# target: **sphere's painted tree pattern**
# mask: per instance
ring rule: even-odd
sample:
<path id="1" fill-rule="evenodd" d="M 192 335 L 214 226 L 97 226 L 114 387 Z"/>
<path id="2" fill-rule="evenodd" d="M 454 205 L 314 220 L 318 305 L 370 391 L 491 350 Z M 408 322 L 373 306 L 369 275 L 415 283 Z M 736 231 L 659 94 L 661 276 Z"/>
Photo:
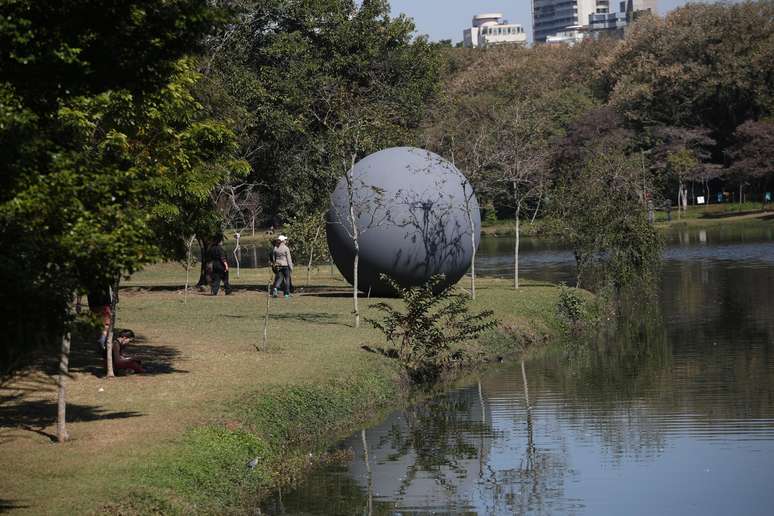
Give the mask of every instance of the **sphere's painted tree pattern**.
<path id="1" fill-rule="evenodd" d="M 478 203 L 466 178 L 450 163 L 434 153 L 416 148 L 402 147 L 383 150 L 366 157 L 355 165 L 351 175 L 352 202 L 358 227 L 360 249 L 358 286 L 361 291 L 382 295 L 391 293 L 387 285 L 379 279 L 383 272 L 405 287 L 422 285 L 434 274 L 444 274 L 448 283 L 456 283 L 468 269 L 473 251 L 468 209 L 473 220 L 476 246 L 480 235 L 480 215 Z M 349 190 L 346 178 L 342 178 L 331 196 L 331 205 L 327 215 L 327 240 L 333 260 L 345 278 L 353 284 L 354 247 L 349 212 Z"/>

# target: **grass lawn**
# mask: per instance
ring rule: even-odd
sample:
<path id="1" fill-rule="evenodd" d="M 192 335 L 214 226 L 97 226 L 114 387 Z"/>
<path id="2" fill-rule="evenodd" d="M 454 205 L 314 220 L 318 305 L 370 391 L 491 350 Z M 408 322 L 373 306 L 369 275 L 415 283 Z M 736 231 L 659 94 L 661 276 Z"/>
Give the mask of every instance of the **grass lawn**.
<path id="1" fill-rule="evenodd" d="M 675 206 L 671 213 L 671 223 L 685 222 L 683 223 L 705 225 L 746 220 L 753 218 L 761 218 L 774 215 L 771 205 L 768 206 L 768 211 L 762 211 L 760 202 L 746 202 L 741 204 L 728 202 L 715 204 L 701 205 L 689 205 L 686 212 L 679 212 Z M 667 212 L 660 210 L 655 213 L 657 223 L 667 223 Z"/>
<path id="2" fill-rule="evenodd" d="M 739 203 L 725 203 L 705 205 L 690 205 L 685 213 L 679 213 L 676 207 L 671 211 L 671 221 L 667 222 L 667 213 L 662 210 L 655 211 L 655 220 L 658 227 L 665 227 L 677 225 L 692 225 L 707 226 L 747 221 L 754 219 L 769 219 L 774 217 L 774 208 L 769 204 L 767 211 L 762 211 L 760 203 L 744 202 L 740 208 Z M 538 218 L 532 223 L 527 219 L 522 220 L 520 227 L 520 233 L 522 237 L 532 237 L 551 236 L 553 229 L 551 219 Z M 499 220 L 495 222 L 482 225 L 481 231 L 484 236 L 498 236 L 502 237 L 515 235 L 514 220 Z"/>
<path id="3" fill-rule="evenodd" d="M 327 266 L 313 274 L 311 284 L 302 289 L 306 274 L 300 267 L 296 273 L 299 293 L 290 299 L 271 299 L 267 349 L 258 352 L 255 346 L 262 341 L 268 269 L 241 270 L 241 278 L 232 278 L 235 295 L 214 297 L 197 292 L 182 293 L 186 273 L 179 264 L 159 264 L 137 274 L 122 285 L 117 326 L 132 329 L 138 338 L 128 351 L 148 365 L 149 373 L 106 379 L 92 343 L 74 343 L 71 364 L 73 376 L 68 385 L 68 427 L 72 440 L 64 445 L 51 444 L 55 430 L 56 394 L 53 357 L 4 384 L 0 392 L 0 510 L 31 514 L 66 514 L 110 511 L 141 514 L 153 509 L 168 512 L 215 512 L 232 497 L 234 489 L 258 484 L 271 488 L 278 478 L 304 469 L 299 459 L 324 444 L 355 429 L 354 425 L 399 400 L 398 369 L 389 359 L 360 349 L 363 344 L 384 345 L 382 336 L 369 326 L 353 329 L 351 292 L 339 274 L 332 277 Z M 500 321 L 537 336 L 551 335 L 556 329 L 553 312 L 559 290 L 553 285 L 524 281 L 521 289 L 513 291 L 507 280 L 480 279 L 474 310 L 492 308 Z M 244 466 L 252 457 L 261 459 L 252 473 Z M 373 314 L 364 298 L 360 305 L 366 317 Z"/>

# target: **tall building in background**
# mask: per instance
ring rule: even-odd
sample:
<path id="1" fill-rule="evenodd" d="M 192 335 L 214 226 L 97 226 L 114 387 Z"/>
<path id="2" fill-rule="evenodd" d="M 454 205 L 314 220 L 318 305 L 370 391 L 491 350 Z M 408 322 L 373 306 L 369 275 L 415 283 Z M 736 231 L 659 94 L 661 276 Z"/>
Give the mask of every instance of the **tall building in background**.
<path id="1" fill-rule="evenodd" d="M 539 43 L 572 45 L 588 37 L 597 38 L 602 36 L 613 37 L 623 37 L 627 25 L 641 15 L 647 13 L 657 15 L 657 0 L 622 0 L 619 4 L 619 12 L 611 12 L 610 7 L 610 0 L 533 0 L 533 18 L 534 42 Z"/>
<path id="2" fill-rule="evenodd" d="M 643 13 L 648 12 L 653 15 L 657 15 L 657 0 L 627 0 L 620 2 L 620 12 L 625 13 L 628 21 L 630 23 L 639 15 Z"/>
<path id="3" fill-rule="evenodd" d="M 554 36 L 560 33 L 570 33 L 577 30 L 588 23 L 589 15 L 595 13 L 597 9 L 597 0 L 533 0 L 533 29 L 534 43 L 545 43 L 548 36 Z M 609 5 L 608 0 L 602 0 L 599 4 Z"/>
<path id="4" fill-rule="evenodd" d="M 526 44 L 527 40 L 527 35 L 523 28 L 520 24 L 511 24 L 503 18 L 502 13 L 486 13 L 474 16 L 472 23 L 472 27 L 468 28 L 463 31 L 463 46 L 468 47 L 484 47 L 497 44 Z"/>

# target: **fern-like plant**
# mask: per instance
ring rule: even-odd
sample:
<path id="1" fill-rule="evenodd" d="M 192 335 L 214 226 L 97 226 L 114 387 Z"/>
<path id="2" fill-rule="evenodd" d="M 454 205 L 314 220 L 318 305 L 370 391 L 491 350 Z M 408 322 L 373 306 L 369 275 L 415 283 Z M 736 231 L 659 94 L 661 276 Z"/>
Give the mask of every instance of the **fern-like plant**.
<path id="1" fill-rule="evenodd" d="M 433 381 L 444 371 L 461 362 L 465 355 L 464 349 L 456 345 L 476 338 L 483 332 L 495 326 L 498 322 L 492 318 L 493 312 L 489 310 L 474 314 L 468 309 L 469 296 L 455 292 L 452 286 L 442 286 L 444 276 L 435 276 L 422 286 L 413 288 L 403 288 L 391 278 L 381 275 L 383 279 L 397 292 L 405 305 L 405 312 L 382 302 L 371 306 L 385 314 L 383 320 L 366 319 L 370 324 L 384 333 L 387 339 L 396 349 L 396 353 L 384 353 L 398 359 L 406 370 L 410 379 L 416 383 Z"/>

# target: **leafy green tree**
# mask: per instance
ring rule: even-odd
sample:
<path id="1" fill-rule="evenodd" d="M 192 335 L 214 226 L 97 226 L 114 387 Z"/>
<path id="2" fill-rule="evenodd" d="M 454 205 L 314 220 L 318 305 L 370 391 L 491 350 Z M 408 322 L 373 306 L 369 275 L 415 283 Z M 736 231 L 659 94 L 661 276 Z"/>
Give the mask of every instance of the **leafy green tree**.
<path id="1" fill-rule="evenodd" d="M 463 56 L 452 56 L 447 63 L 453 75 L 440 101 L 434 106 L 432 119 L 425 132 L 428 146 L 452 161 L 465 172 L 479 195 L 493 200 L 499 210 L 513 215 L 516 238 L 514 244 L 514 288 L 519 287 L 519 250 L 520 222 L 529 204 L 535 216 L 548 186 L 547 164 L 555 138 L 560 137 L 568 124 L 594 105 L 590 87 L 590 75 L 577 67 L 596 46 L 578 49 L 540 47 L 530 49 L 507 47 L 488 49 L 466 63 Z M 568 76 L 575 79 L 576 85 L 570 89 L 566 84 Z"/>
<path id="2" fill-rule="evenodd" d="M 762 199 L 765 193 L 774 182 L 774 123 L 766 121 L 748 121 L 738 127 L 735 132 L 733 142 L 729 147 L 727 155 L 731 162 L 725 173 L 727 178 L 738 185 L 740 189 L 739 201 L 741 206 L 742 197 L 741 192 L 742 185 L 746 182 L 753 184 L 758 192 Z"/>
<path id="3" fill-rule="evenodd" d="M 644 16 L 634 23 L 622 44 L 601 60 L 600 79 L 610 101 L 629 121 L 639 127 L 658 125 L 708 128 L 722 150 L 728 144 L 736 127 L 748 119 L 756 119 L 771 112 L 774 102 L 774 3 L 765 0 L 728 4 L 691 4 L 673 11 L 664 18 Z"/>
<path id="4" fill-rule="evenodd" d="M 645 146 L 651 145 L 655 147 L 648 150 L 650 155 L 649 160 L 654 168 L 661 176 L 661 185 L 677 185 L 677 203 L 681 212 L 687 211 L 688 202 L 688 184 L 693 185 L 696 181 L 705 180 L 711 167 L 707 164 L 711 160 L 712 148 L 716 145 L 716 141 L 709 136 L 709 130 L 702 128 L 668 127 L 657 126 L 648 130 L 642 139 L 646 140 Z M 668 193 L 667 198 L 672 198 Z"/>
<path id="5" fill-rule="evenodd" d="M 601 273 L 601 279 L 618 287 L 624 286 L 636 279 L 649 277 L 660 261 L 661 241 L 653 226 L 647 222 L 645 197 L 652 189 L 652 176 L 641 160 L 639 153 L 633 152 L 631 132 L 621 127 L 621 119 L 607 107 L 590 112 L 570 128 L 568 135 L 557 147 L 553 168 L 557 174 L 555 187 L 552 191 L 553 212 L 558 222 L 561 234 L 570 245 L 575 255 L 577 270 L 577 287 L 585 286 L 595 270 Z"/>
<path id="6" fill-rule="evenodd" d="M 315 261 L 318 263 L 330 260 L 325 227 L 325 213 L 321 211 L 302 218 L 294 219 L 285 225 L 284 231 L 289 238 L 290 246 L 297 263 L 307 263 L 307 274 L 306 285 L 309 286 L 312 266 Z"/>
<path id="7" fill-rule="evenodd" d="M 38 344 L 50 344 L 54 336 L 63 336 L 60 366 L 60 419 L 63 424 L 70 314 L 73 295 L 79 288 L 103 286 L 178 248 L 166 248 L 166 230 L 190 218 L 185 202 L 197 209 L 215 176 L 238 166 L 229 162 L 233 136 L 228 129 L 199 116 L 200 107 L 190 92 L 198 77 L 182 54 L 196 51 L 204 34 L 221 16 L 203 0 L 116 2 L 34 2 L 19 0 L 0 4 L 0 144 L 11 151 L 0 155 L 0 244 L 4 250 L 0 275 L 6 287 L 0 296 L 4 317 L 1 329 L 11 350 L 28 350 Z M 68 438 L 62 423 L 60 440 Z M 173 231 L 181 243 L 183 234 Z M 19 354 L 7 354 L 9 361 Z"/>
<path id="8" fill-rule="evenodd" d="M 414 26 L 406 17 L 390 18 L 388 2 L 380 0 L 358 3 L 351 0 L 327 0 L 323 2 L 296 0 L 268 0 L 244 7 L 237 24 L 228 27 L 212 41 L 202 63 L 206 78 L 202 93 L 209 110 L 216 116 L 236 120 L 241 155 L 250 162 L 253 172 L 251 180 L 261 185 L 261 195 L 267 211 L 288 218 L 315 212 L 328 203 L 327 196 L 343 172 L 336 147 L 340 144 L 342 128 L 352 125 L 352 106 L 368 106 L 370 120 L 379 119 L 380 124 L 362 124 L 358 158 L 381 147 L 413 143 L 424 113 L 427 99 L 434 95 L 438 80 L 437 49 L 422 38 L 413 39 Z"/>

